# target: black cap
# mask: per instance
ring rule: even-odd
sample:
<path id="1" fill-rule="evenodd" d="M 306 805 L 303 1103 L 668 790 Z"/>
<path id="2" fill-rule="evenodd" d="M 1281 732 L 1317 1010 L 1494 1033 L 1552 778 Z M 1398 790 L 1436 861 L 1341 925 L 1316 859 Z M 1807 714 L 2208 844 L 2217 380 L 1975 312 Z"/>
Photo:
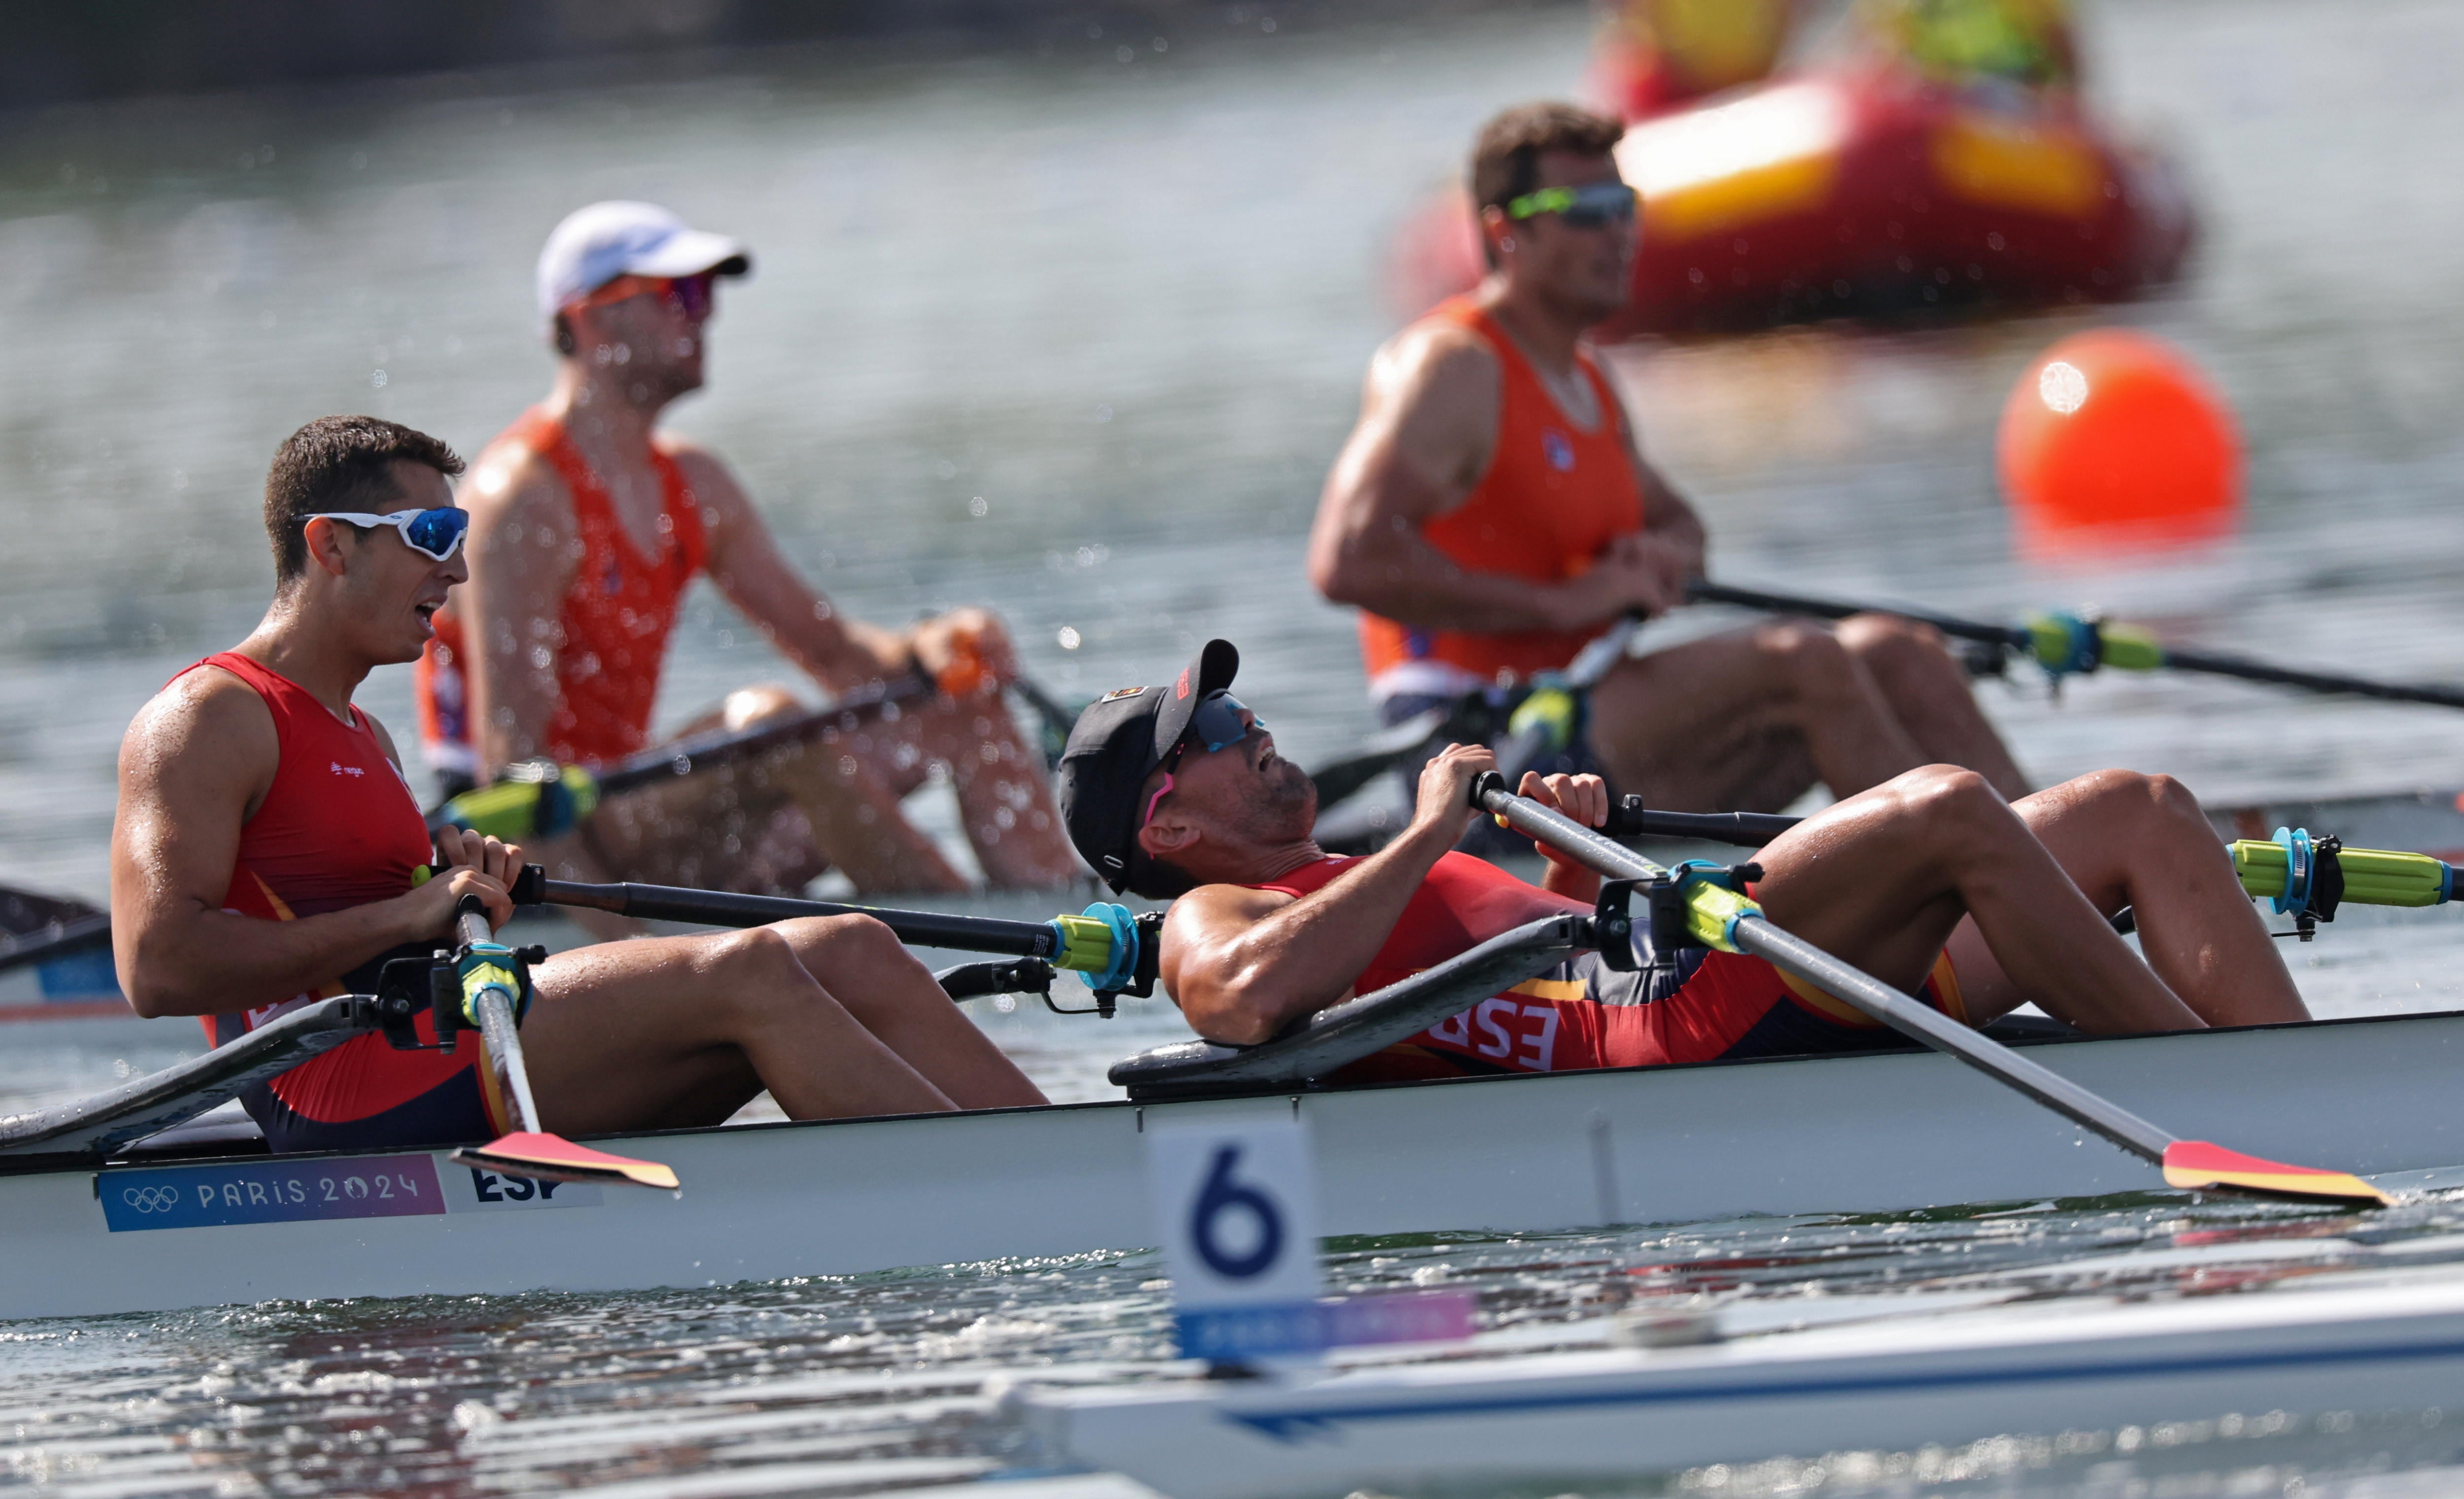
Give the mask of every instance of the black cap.
<path id="1" fill-rule="evenodd" d="M 1140 812 L 1139 792 L 1145 780 L 1186 732 L 1198 706 L 1208 694 L 1229 688 L 1239 667 L 1239 650 L 1226 640 L 1211 639 L 1171 686 L 1120 688 L 1086 708 L 1074 727 L 1057 771 L 1057 803 L 1074 847 L 1116 893 L 1125 889 Z"/>

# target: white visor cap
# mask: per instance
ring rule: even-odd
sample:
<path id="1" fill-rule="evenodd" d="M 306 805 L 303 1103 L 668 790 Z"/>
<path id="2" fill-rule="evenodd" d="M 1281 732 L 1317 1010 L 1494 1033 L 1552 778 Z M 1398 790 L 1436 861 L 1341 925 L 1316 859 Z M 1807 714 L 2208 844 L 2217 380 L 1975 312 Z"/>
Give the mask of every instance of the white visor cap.
<path id="1" fill-rule="evenodd" d="M 552 330 L 558 311 L 622 276 L 688 276 L 709 272 L 731 276 L 748 274 L 751 263 L 747 248 L 733 238 L 692 229 L 672 213 L 652 204 L 610 199 L 571 212 L 551 233 L 541 251 L 537 269 L 537 297 L 542 327 Z"/>

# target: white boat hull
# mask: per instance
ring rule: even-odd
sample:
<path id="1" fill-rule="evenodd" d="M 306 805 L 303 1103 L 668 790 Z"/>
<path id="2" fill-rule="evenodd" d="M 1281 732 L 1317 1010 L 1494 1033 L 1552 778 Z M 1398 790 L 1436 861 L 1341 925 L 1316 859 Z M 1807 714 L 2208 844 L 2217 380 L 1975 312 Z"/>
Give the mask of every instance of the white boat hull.
<path id="1" fill-rule="evenodd" d="M 2283 1411 L 2452 1409 L 2464 1396 L 2464 1283 L 2448 1270 L 2439 1280 L 2366 1288 L 2224 1295 L 2163 1304 L 2076 1303 L 1785 1334 L 1710 1347 L 1573 1354 L 1373 1369 L 1309 1381 L 1191 1381 L 1101 1389 L 1023 1389 L 1009 1399 L 1053 1457 L 1121 1472 L 1177 1499 L 1240 1499 L 1442 1485 L 1575 1480 L 1839 1451 L 1896 1451 L 2012 1433 L 2059 1433 Z"/>
<path id="2" fill-rule="evenodd" d="M 1141 1129 L 1155 1121 L 1302 1113 L 1313 1127 L 1326 1233 L 1347 1236 L 1449 1230 L 1551 1231 L 1615 1223 L 1698 1222 L 1743 1215 L 1858 1212 L 2163 1189 L 2155 1170 L 1942 1056 L 1892 1053 L 1604 1072 L 1525 1075 L 1259 1098 L 1147 1105 L 1110 1103 L 953 1115 L 739 1127 L 618 1138 L 605 1148 L 671 1164 L 686 1185 L 681 1198 L 636 1189 L 560 1187 L 554 1202 L 479 1201 L 473 1175 L 432 1152 L 48 1170 L 1 1161 L 0 1243 L 13 1273 L 0 1281 L 0 1317 L 76 1315 L 289 1298 L 649 1289 L 1139 1247 L 1151 1244 Z M 2464 1066 L 2464 1013 L 2040 1046 L 2036 1059 L 2177 1134 L 2321 1167 L 2393 1174 L 2464 1163 L 2464 1112 L 2452 1102 Z M 385 1174 L 442 1199 L 378 1200 L 368 1183 Z"/>

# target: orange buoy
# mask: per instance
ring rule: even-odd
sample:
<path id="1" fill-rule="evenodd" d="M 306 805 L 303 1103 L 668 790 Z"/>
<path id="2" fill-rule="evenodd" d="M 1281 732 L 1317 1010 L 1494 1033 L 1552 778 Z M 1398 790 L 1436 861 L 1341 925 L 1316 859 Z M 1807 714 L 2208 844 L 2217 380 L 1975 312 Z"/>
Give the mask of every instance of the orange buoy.
<path id="1" fill-rule="evenodd" d="M 2004 405 L 1997 441 L 1998 471 L 2006 498 L 2018 514 L 2022 541 L 2030 550 L 2064 552 L 2177 545 L 2228 533 L 2237 521 L 2241 497 L 2241 453 L 2238 430 L 2222 397 L 2185 354 L 2162 340 L 2128 329 L 2101 329 L 2065 338 L 2045 351 L 2025 372 Z"/>

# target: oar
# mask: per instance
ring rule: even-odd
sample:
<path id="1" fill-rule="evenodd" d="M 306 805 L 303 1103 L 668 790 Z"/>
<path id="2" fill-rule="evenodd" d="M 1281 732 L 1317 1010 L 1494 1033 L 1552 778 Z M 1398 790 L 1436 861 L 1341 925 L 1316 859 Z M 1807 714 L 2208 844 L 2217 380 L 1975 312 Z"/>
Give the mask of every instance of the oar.
<path id="1" fill-rule="evenodd" d="M 550 836 L 583 822 L 607 797 L 766 753 L 775 748 L 815 738 L 832 727 L 848 727 L 880 714 L 887 705 L 913 700 L 935 690 L 934 682 L 906 672 L 895 678 L 844 694 L 828 706 L 739 730 L 715 730 L 638 753 L 598 772 L 538 759 L 509 766 L 504 779 L 452 798 L 427 815 L 430 830 L 450 825 L 513 841 Z"/>
<path id="2" fill-rule="evenodd" d="M 2459 886 L 2458 867 L 2420 852 L 2344 848 L 2337 838 L 2313 836 L 2304 828 L 2278 827 L 2271 840 L 2236 840 L 2228 846 L 2237 878 L 2250 896 L 2274 902 L 2277 913 L 2330 920 L 2341 902 L 2418 909 L 2453 901 Z M 1601 832 L 1612 838 L 1689 838 L 1760 848 L 1803 821 L 1788 815 L 1745 813 L 1684 813 L 1646 809 L 1639 797 L 1626 796 L 1614 805 Z"/>
<path id="3" fill-rule="evenodd" d="M 663 1164 L 616 1156 L 579 1145 L 541 1129 L 526 1069 L 517 1023 L 517 1009 L 528 988 L 524 955 L 493 940 L 480 899 L 466 894 L 457 909 L 456 925 L 461 943 L 455 965 L 463 1001 L 463 1018 L 480 1031 L 507 1095 L 512 1099 L 520 1129 L 485 1146 L 458 1148 L 451 1157 L 454 1162 L 480 1169 L 534 1179 L 632 1184 L 676 1191 L 680 1183 L 672 1170 Z"/>
<path id="4" fill-rule="evenodd" d="M 510 893 L 516 903 L 588 907 L 634 918 L 742 928 L 798 917 L 861 915 L 879 920 L 907 944 L 1045 959 L 1056 968 L 1079 972 L 1099 995 L 1107 991 L 1148 994 L 1155 968 L 1155 915 L 1141 918 L 1121 906 L 1096 901 L 1080 915 L 1062 915 L 1038 922 L 847 905 L 791 897 L 749 894 L 627 882 L 600 884 L 548 879 L 539 866 L 527 866 Z"/>
<path id="5" fill-rule="evenodd" d="M 1709 947 L 1759 957 L 1929 1047 L 1947 1053 L 2162 1168 L 2168 1184 L 2183 1189 L 2227 1188 L 2306 1200 L 2382 1204 L 2391 1201 L 2384 1192 L 2352 1175 L 2279 1163 L 2174 1135 L 1771 924 L 1755 903 L 1699 873 L 1672 874 L 1598 832 L 1508 789 L 1503 778 L 1492 771 L 1477 778 L 1472 804 L 1509 827 L 1616 879 L 1680 880 L 1691 937 Z"/>
<path id="6" fill-rule="evenodd" d="M 45 918 L 27 929 L 0 936 L 0 972 L 54 959 L 110 944 L 110 915 L 79 902 L 0 886 L 0 904 L 31 909 Z"/>
<path id="7" fill-rule="evenodd" d="M 2170 669 L 2303 689 L 2311 692 L 2464 708 L 2464 688 L 2434 684 L 2404 684 L 2283 667 L 2229 654 L 2167 647 L 2143 628 L 2064 612 L 2043 613 L 2017 627 L 1980 622 L 1893 605 L 1856 603 L 1737 587 L 1698 579 L 1687 586 L 1690 600 L 1700 603 L 1722 603 L 1769 611 L 1837 619 L 1867 612 L 1889 614 L 1927 625 L 1947 635 L 2018 651 L 2031 657 L 2055 677 L 2091 672 L 2102 666 L 2134 671 Z"/>

